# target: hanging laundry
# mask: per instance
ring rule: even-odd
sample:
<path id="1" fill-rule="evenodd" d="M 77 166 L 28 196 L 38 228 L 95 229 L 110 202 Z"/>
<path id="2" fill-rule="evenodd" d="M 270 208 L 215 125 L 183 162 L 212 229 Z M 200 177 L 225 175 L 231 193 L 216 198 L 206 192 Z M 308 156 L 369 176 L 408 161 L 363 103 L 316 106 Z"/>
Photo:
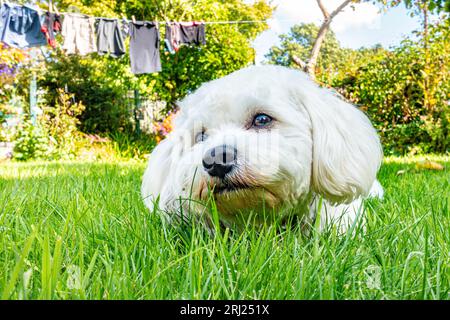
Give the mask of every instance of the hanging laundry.
<path id="1" fill-rule="evenodd" d="M 47 42 L 45 37 L 41 31 L 41 22 L 38 7 L 27 5 L 23 6 L 5 3 L 0 7 L 0 40 L 10 46 L 20 48 L 36 47 L 37 46 L 46 45 Z"/>
<path id="2" fill-rule="evenodd" d="M 97 18 L 97 40 L 98 54 L 103 55 L 107 53 L 114 57 L 120 57 L 125 54 L 125 47 L 122 32 L 119 21 L 115 19 Z"/>
<path id="3" fill-rule="evenodd" d="M 62 33 L 64 40 L 63 49 L 65 49 L 67 54 L 76 54 L 85 55 L 93 52 L 97 52 L 95 25 L 95 18 L 79 14 L 67 13 L 64 18 L 62 28 Z"/>
<path id="4" fill-rule="evenodd" d="M 184 44 L 191 45 L 193 44 L 198 45 L 206 45 L 205 28 L 205 24 L 201 22 L 172 22 L 166 24 L 165 44 L 168 50 L 173 53 L 179 50 L 180 46 Z"/>
<path id="5" fill-rule="evenodd" d="M 160 43 L 158 25 L 157 23 L 146 21 L 129 22 L 130 48 L 130 53 L 131 71 L 135 74 L 152 73 L 161 71 L 160 50 L 159 51 Z"/>
<path id="6" fill-rule="evenodd" d="M 41 29 L 42 32 L 45 36 L 49 45 L 54 48 L 56 47 L 56 34 L 57 32 L 61 32 L 62 27 L 60 17 L 60 15 L 55 13 L 48 12 L 47 11 L 43 17 L 43 21 Z"/>

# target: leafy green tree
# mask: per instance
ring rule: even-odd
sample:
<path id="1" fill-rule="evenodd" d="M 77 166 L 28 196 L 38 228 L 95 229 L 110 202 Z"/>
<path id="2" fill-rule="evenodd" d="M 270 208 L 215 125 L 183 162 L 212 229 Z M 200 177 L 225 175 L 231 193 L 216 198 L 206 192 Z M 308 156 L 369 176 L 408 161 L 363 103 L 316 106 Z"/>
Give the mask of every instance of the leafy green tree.
<path id="1" fill-rule="evenodd" d="M 378 45 L 371 49 L 366 49 L 354 50 L 342 47 L 336 37 L 333 31 L 329 30 L 326 35 L 322 45 L 315 69 L 315 78 L 321 83 L 331 85 L 333 80 L 343 75 L 338 71 L 346 69 L 349 73 L 350 69 L 357 66 L 356 61 L 360 61 L 362 57 L 384 49 Z M 292 67 L 293 68 L 302 68 L 296 60 L 296 58 L 302 61 L 307 61 L 309 57 L 319 30 L 319 27 L 312 23 L 307 24 L 302 24 L 294 25 L 287 34 L 280 35 L 280 45 L 272 47 L 266 57 L 268 63 Z"/>
<path id="2" fill-rule="evenodd" d="M 293 67 L 298 67 L 298 65 L 293 59 L 294 55 L 305 61 L 308 59 L 316 37 L 319 30 L 319 27 L 312 23 L 307 24 L 301 23 L 303 24 L 294 25 L 287 34 L 280 35 L 280 46 L 274 46 L 271 48 L 266 56 L 270 63 Z M 318 67 L 323 69 L 327 65 L 340 59 L 343 55 L 343 51 L 333 31 L 331 30 L 327 34 L 323 43 L 319 59 Z"/>
<path id="3" fill-rule="evenodd" d="M 305 71 L 308 72 L 312 79 L 316 79 L 316 68 L 317 62 L 322 46 L 334 18 L 346 7 L 350 5 L 352 6 L 357 3 L 366 2 L 381 3 L 388 7 L 397 6 L 401 3 L 405 4 L 407 8 L 411 9 L 411 14 L 414 15 L 423 13 L 424 19 L 424 34 L 427 35 L 428 15 L 430 13 L 439 13 L 443 11 L 450 12 L 450 0 L 371 0 L 343 0 L 334 10 L 330 12 L 323 2 L 322 0 L 315 0 L 323 15 L 323 20 L 315 36 L 314 41 L 307 59 L 301 59 L 297 56 L 293 56 L 291 59 Z"/>
<path id="4" fill-rule="evenodd" d="M 394 7 L 403 4 L 410 10 L 411 15 L 418 15 L 422 13 L 424 9 L 432 13 L 450 12 L 450 0 L 378 0 L 373 2 L 378 2 L 388 7 Z"/>
<path id="5" fill-rule="evenodd" d="M 352 3 L 360 2 L 360 0 L 344 0 L 330 13 L 324 4 L 322 0 L 316 0 L 324 18 L 321 24 L 313 45 L 310 56 L 304 67 L 305 71 L 308 72 L 311 78 L 315 79 L 315 70 L 317 62 L 323 42 L 330 28 L 330 26 L 334 18 L 346 7 Z"/>

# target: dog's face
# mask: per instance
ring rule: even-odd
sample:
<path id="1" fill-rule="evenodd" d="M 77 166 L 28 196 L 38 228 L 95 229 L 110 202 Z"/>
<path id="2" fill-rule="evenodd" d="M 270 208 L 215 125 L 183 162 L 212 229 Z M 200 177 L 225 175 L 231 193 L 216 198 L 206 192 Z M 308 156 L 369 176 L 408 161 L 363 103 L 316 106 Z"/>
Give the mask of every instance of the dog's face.
<path id="1" fill-rule="evenodd" d="M 221 79 L 207 83 L 180 103 L 180 112 L 177 116 L 173 132 L 155 148 L 143 180 L 142 193 L 148 207 L 153 209 L 154 201 L 159 197 L 159 207 L 176 216 L 180 208 L 186 205 L 188 199 L 203 201 L 212 195 L 223 219 L 231 221 L 236 213 L 271 208 L 292 207 L 313 193 L 317 193 L 334 202 L 347 202 L 367 193 L 374 180 L 381 161 L 381 147 L 375 131 L 363 113 L 338 98 L 328 91 L 318 87 L 301 72 L 281 67 L 266 66 L 246 68 Z M 199 207 L 190 201 L 189 206 L 199 211 Z"/>

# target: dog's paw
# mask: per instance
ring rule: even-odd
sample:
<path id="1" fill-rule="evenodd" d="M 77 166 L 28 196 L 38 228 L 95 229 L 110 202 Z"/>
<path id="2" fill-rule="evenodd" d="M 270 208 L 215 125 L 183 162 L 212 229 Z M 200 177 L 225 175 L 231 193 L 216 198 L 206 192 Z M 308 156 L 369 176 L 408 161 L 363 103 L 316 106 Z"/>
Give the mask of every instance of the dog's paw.
<path id="1" fill-rule="evenodd" d="M 373 198 L 378 198 L 381 200 L 383 199 L 384 195 L 384 190 L 379 181 L 377 180 L 375 180 L 369 192 L 369 193 L 368 197 Z"/>

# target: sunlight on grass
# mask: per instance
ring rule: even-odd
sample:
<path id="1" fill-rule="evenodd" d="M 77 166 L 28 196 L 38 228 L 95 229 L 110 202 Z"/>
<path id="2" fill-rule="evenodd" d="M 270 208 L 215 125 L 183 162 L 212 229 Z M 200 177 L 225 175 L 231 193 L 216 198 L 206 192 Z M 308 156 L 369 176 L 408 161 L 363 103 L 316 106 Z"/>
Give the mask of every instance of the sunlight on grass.
<path id="1" fill-rule="evenodd" d="M 440 162 L 450 162 L 450 155 L 442 155 L 429 154 L 425 155 L 419 155 L 400 157 L 392 156 L 388 156 L 384 158 L 384 163 L 414 163 L 426 160 L 428 160 Z"/>
<path id="2" fill-rule="evenodd" d="M 129 166 L 142 167 L 146 165 L 144 160 L 129 159 L 129 160 L 117 162 L 97 161 L 71 161 L 67 160 L 63 161 L 40 161 L 18 162 L 8 162 L 0 163 L 0 177 L 3 179 L 23 179 L 48 176 L 56 177 L 60 174 L 69 173 L 72 171 L 68 169 L 76 166 L 76 175 L 80 175 L 85 176 L 89 175 L 89 171 L 80 170 L 84 165 L 86 168 L 93 167 L 99 168 L 103 165 L 108 166 L 114 163 L 115 166 L 124 168 Z M 127 173 L 124 170 L 122 174 Z"/>

